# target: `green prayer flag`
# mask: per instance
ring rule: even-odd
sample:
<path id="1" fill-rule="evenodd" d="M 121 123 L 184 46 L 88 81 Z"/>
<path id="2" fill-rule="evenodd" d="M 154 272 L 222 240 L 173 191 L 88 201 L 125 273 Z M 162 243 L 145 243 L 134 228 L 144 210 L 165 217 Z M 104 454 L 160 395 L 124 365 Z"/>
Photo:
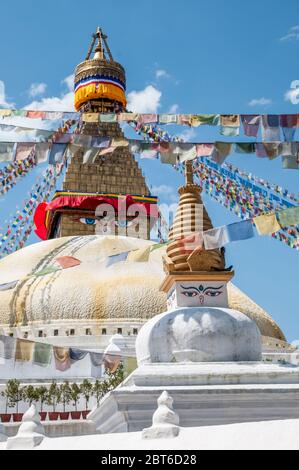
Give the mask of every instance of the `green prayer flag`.
<path id="1" fill-rule="evenodd" d="M 99 121 L 102 122 L 108 122 L 108 123 L 112 122 L 116 122 L 117 120 L 117 115 L 113 113 L 108 113 L 106 114 L 99 114 Z"/>
<path id="2" fill-rule="evenodd" d="M 295 207 L 289 208 L 285 210 L 281 211 L 277 213 L 280 225 L 283 227 L 294 226 L 299 224 L 299 205 Z"/>
<path id="3" fill-rule="evenodd" d="M 254 143 L 235 143 L 235 147 L 234 151 L 237 153 L 253 153 L 255 150 Z"/>
<path id="4" fill-rule="evenodd" d="M 35 345 L 33 357 L 33 363 L 42 366 L 47 366 L 50 364 L 52 355 L 52 345 L 47 343 L 44 343 L 36 342 Z"/>
<path id="5" fill-rule="evenodd" d="M 54 267 L 54 266 L 52 267 L 48 267 L 42 270 L 35 273 L 33 274 L 36 276 L 41 276 L 55 272 L 59 270 L 61 270 L 62 269 L 58 267 Z"/>
<path id="6" fill-rule="evenodd" d="M 239 134 L 239 127 L 233 126 L 221 126 L 220 130 L 220 134 L 226 136 L 230 137 L 231 136 L 238 136 Z"/>
<path id="7" fill-rule="evenodd" d="M 27 111 L 25 110 L 12 110 L 12 116 L 20 116 L 25 117 L 27 113 Z"/>
<path id="8" fill-rule="evenodd" d="M 195 115 L 197 120 L 199 121 L 201 125 L 205 125 L 203 124 L 210 125 L 218 125 L 220 120 L 220 115 L 218 114 L 203 114 L 199 115 Z"/>

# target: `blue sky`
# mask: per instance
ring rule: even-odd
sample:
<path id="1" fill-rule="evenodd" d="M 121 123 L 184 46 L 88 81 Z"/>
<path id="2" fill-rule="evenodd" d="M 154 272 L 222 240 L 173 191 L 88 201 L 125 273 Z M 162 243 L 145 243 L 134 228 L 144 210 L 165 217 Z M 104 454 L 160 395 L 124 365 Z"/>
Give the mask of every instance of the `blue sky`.
<path id="1" fill-rule="evenodd" d="M 153 1 L 149 2 L 116 0 L 112 3 L 95 0 L 53 0 L 49 2 L 15 0 L 13 4 L 5 1 L 1 7 L 0 54 L 0 105 L 28 106 L 34 101 L 37 108 L 68 109 L 72 104 L 71 75 L 77 63 L 84 59 L 93 30 L 99 24 L 109 36 L 109 43 L 114 57 L 126 68 L 128 92 L 131 104 L 143 111 L 199 113 L 299 113 L 299 105 L 293 104 L 286 98 L 291 82 L 299 79 L 297 60 L 299 49 L 299 6 L 297 0 L 286 0 L 282 3 L 269 0 L 244 2 L 229 0 L 225 2 L 221 0 Z M 268 237 L 257 237 L 251 240 L 232 244 L 227 247 L 227 263 L 233 264 L 236 272 L 235 283 L 269 312 L 282 328 L 289 340 L 299 339 L 299 314 L 297 285 L 299 261 L 297 252 Z M 228 159 L 241 168 L 298 193 L 298 171 L 282 170 L 279 160 L 269 161 L 251 156 L 238 155 Z M 176 189 L 183 180 L 169 166 L 142 160 L 141 165 L 148 182 L 159 194 L 162 202 L 172 203 L 175 199 Z M 21 205 L 24 195 L 33 182 L 40 168 L 26 178 L 4 198 L 0 199 L 0 227 L 10 213 L 14 213 L 17 204 Z M 230 212 L 204 197 L 207 208 L 215 226 L 237 220 Z M 194 141 L 219 140 L 219 134 L 204 127 L 191 132 L 186 128 L 178 127 L 175 131 Z"/>

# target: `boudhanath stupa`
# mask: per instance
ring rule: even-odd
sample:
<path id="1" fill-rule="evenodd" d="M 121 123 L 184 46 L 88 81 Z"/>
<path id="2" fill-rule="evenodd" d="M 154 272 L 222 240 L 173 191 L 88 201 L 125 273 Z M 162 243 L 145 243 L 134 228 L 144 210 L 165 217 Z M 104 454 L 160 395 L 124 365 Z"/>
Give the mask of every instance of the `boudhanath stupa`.
<path id="1" fill-rule="evenodd" d="M 134 201 L 144 204 L 147 210 L 157 204 L 157 198 L 151 194 L 136 160 L 126 147 L 118 147 L 111 155 L 97 157 L 92 164 L 83 164 L 80 151 L 72 158 L 65 177 L 62 190 L 58 188 L 50 204 L 41 204 L 35 217 L 39 224 L 36 230 L 46 240 L 18 251 L 0 261 L 0 283 L 7 283 L 16 279 L 23 279 L 15 289 L 0 292 L 0 329 L 6 334 L 20 335 L 29 339 L 45 337 L 49 340 L 57 340 L 81 346 L 95 344 L 100 347 L 106 346 L 111 335 L 119 333 L 125 337 L 128 345 L 133 348 L 134 340 L 140 328 L 148 319 L 165 310 L 167 301 L 165 293 L 158 291 L 164 276 L 162 258 L 165 253 L 165 246 L 151 252 L 146 269 L 135 262 L 120 263 L 108 268 L 98 266 L 98 259 L 127 250 L 147 247 L 153 243 L 150 239 L 151 220 L 149 215 L 145 233 L 138 232 L 138 238 L 126 235 L 126 230 L 123 236 L 111 235 L 96 235 L 95 210 L 101 197 L 112 200 L 121 195 L 131 195 Z M 95 46 L 94 56 L 89 52 L 88 58 L 77 66 L 75 74 L 75 108 L 82 113 L 107 113 L 117 106 L 122 109 L 126 107 L 125 86 L 125 72 L 122 66 L 114 60 L 103 36 L 97 33 L 98 42 Z M 228 289 L 228 306 L 239 310 L 257 323 L 261 333 L 264 346 L 281 349 L 287 346 L 285 337 L 281 329 L 268 313 L 230 282 Z M 82 122 L 80 133 L 95 136 L 106 136 L 124 138 L 119 123 Z M 25 278 L 31 273 L 50 267 L 58 256 L 72 256 L 82 261 L 80 266 L 47 275 L 41 278 Z M 211 221 L 204 208 L 204 230 L 212 227 Z M 131 217 L 127 215 L 122 224 L 129 225 Z M 94 85 L 98 80 L 104 80 L 105 85 Z M 225 262 L 218 255 L 220 267 Z M 199 204 L 203 203 L 199 194 Z"/>
<path id="2" fill-rule="evenodd" d="M 45 437 L 34 409 L 29 410 L 22 425 L 30 430 L 39 429 L 38 443 L 29 439 L 29 446 L 40 448 L 71 448 L 76 438 L 76 448 L 92 448 L 97 439 L 107 448 L 119 447 L 109 433 L 120 433 L 118 442 L 131 449 L 137 441 L 140 448 L 186 448 L 195 444 L 190 435 L 196 430 L 201 439 L 213 432 L 234 433 L 233 427 L 249 421 L 290 420 L 298 417 L 298 412 L 291 408 L 298 403 L 299 369 L 261 361 L 264 354 L 292 350 L 279 326 L 267 312 L 232 283 L 234 272 L 226 266 L 224 250 L 198 250 L 191 245 L 188 250 L 180 241 L 182 227 L 186 238 L 198 232 L 196 207 L 202 207 L 202 232 L 214 227 L 202 201 L 200 188 L 193 181 L 191 160 L 185 163 L 185 183 L 179 190 L 179 205 L 169 236 L 169 243 L 158 246 L 150 237 L 158 212 L 158 198 L 152 195 L 135 158 L 125 144 L 106 155 L 100 151 L 94 155 L 91 163 L 83 163 L 83 152 L 79 149 L 69 162 L 62 188 L 58 188 L 50 202 L 40 204 L 35 214 L 36 232 L 43 241 L 28 246 L 0 260 L 0 284 L 20 280 L 13 289 L 0 291 L 0 334 L 63 346 L 72 346 L 103 351 L 117 334 L 123 355 L 132 358 L 127 360 L 128 376 L 117 389 L 105 396 L 88 417 L 90 429 L 73 426 L 70 437 Z M 118 122 L 101 122 L 93 116 L 127 110 L 125 69 L 113 57 L 108 45 L 106 36 L 98 27 L 85 59 L 75 69 L 75 108 L 83 117 L 77 131 L 80 136 L 107 137 L 125 141 L 123 131 Z M 64 372 L 21 363 L 14 365 L 8 361 L 0 367 L 0 380 L 18 378 L 24 382 L 48 383 L 53 379 L 81 379 L 101 376 L 102 369 L 95 370 L 86 358 Z M 146 262 L 127 259 L 107 266 L 106 258 L 134 251 L 149 253 Z M 112 204 L 117 213 L 113 234 L 98 211 L 102 204 Z M 135 203 L 143 207 L 142 230 L 134 231 L 134 215 L 126 210 Z M 50 270 L 61 256 L 81 261 L 69 269 Z M 253 422 L 239 432 L 256 433 Z M 165 406 L 172 417 L 168 423 L 164 415 Z M 114 202 L 120 199 L 125 202 L 121 207 Z M 44 276 L 33 276 L 40 271 L 44 271 Z M 20 427 L 19 446 L 23 442 Z M 7 446 L 14 449 L 14 440 Z"/>

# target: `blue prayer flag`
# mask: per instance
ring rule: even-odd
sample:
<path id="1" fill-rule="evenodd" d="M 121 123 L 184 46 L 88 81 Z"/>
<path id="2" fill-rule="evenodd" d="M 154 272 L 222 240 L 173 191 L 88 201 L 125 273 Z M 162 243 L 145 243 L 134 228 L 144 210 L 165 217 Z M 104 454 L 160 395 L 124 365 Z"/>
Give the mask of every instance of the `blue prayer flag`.
<path id="1" fill-rule="evenodd" d="M 235 241 L 248 239 L 254 237 L 254 233 L 253 226 L 251 219 L 247 219 L 249 220 L 245 220 L 231 224 L 227 225 L 226 230 L 227 228 L 228 238 L 230 242 Z"/>

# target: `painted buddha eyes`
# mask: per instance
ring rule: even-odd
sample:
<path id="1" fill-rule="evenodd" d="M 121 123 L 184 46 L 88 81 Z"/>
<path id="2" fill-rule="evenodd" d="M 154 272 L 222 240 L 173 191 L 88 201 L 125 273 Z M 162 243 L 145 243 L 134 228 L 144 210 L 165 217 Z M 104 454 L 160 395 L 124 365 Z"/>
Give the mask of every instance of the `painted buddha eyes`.
<path id="1" fill-rule="evenodd" d="M 84 224 L 89 225 L 95 225 L 96 223 L 96 219 L 94 218 L 88 218 L 82 217 L 84 218 L 79 218 L 79 221 Z"/>
<path id="2" fill-rule="evenodd" d="M 82 218 L 73 219 L 76 220 L 83 224 L 93 226 L 91 225 L 95 225 L 100 222 L 95 218 L 89 217 L 80 217 Z M 120 228 L 124 228 L 133 226 L 135 224 L 135 220 L 130 221 L 124 220 L 118 220 L 114 221 L 114 224 Z"/>
<path id="3" fill-rule="evenodd" d="M 204 298 L 203 295 L 206 295 L 210 297 L 216 297 L 222 294 L 222 290 L 219 290 L 224 286 L 215 287 L 211 286 L 204 288 L 203 284 L 198 286 L 198 287 L 193 286 L 187 287 L 181 285 L 182 290 L 181 293 L 182 294 L 187 297 L 190 298 L 198 296 L 202 296 L 202 300 Z"/>

